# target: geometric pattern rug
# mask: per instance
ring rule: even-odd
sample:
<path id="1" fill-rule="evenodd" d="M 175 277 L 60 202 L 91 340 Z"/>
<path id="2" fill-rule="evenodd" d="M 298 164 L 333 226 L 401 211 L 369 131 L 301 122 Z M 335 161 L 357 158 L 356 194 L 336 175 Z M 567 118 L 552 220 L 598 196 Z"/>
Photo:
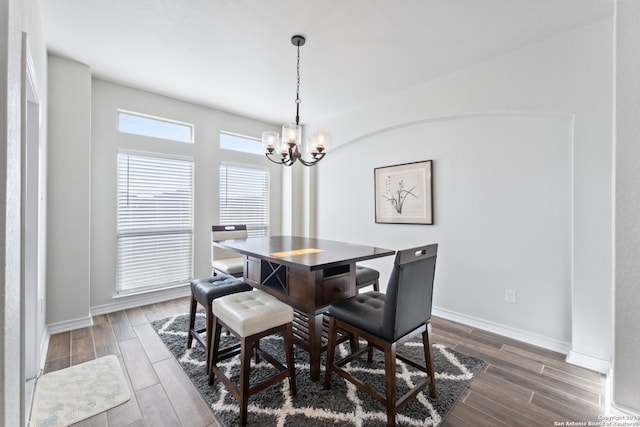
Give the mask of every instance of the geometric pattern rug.
<path id="1" fill-rule="evenodd" d="M 31 427 L 57 427 L 68 426 L 119 405 L 130 399 L 131 393 L 122 371 L 120 363 L 116 356 L 110 355 L 45 374 L 37 380 L 29 425 Z"/>
<path id="2" fill-rule="evenodd" d="M 267 427 L 275 426 L 308 427 L 331 426 L 347 427 L 376 426 L 386 426 L 386 414 L 384 406 L 337 375 L 333 374 L 330 391 L 323 388 L 324 374 L 324 357 L 322 361 L 321 381 L 313 382 L 309 376 L 308 353 L 294 346 L 297 395 L 291 398 L 287 380 L 249 397 L 247 425 Z M 432 353 L 434 357 L 437 396 L 431 399 L 427 389 L 406 405 L 395 418 L 398 426 L 436 426 L 441 423 L 475 375 L 485 363 L 479 359 L 461 354 L 442 345 L 434 344 Z M 194 340 L 191 350 L 186 348 L 188 324 L 188 313 L 153 322 L 153 327 L 217 416 L 226 427 L 238 426 L 239 410 L 237 402 L 217 379 L 209 387 L 205 364 L 206 357 L 205 350 Z M 380 392 L 384 393 L 384 365 L 382 352 L 375 351 L 373 364 L 369 364 L 365 357 L 348 365 L 350 371 Z M 397 365 L 397 396 L 401 395 L 426 374 L 398 360 Z M 281 336 L 261 338 L 260 347 L 285 364 Z M 239 381 L 239 356 L 218 363 L 225 373 L 236 385 Z M 251 384 L 273 373 L 273 368 L 267 361 L 256 364 L 252 359 Z M 421 353 L 421 341 L 404 343 L 397 351 L 419 361 L 425 360 Z M 336 349 L 337 357 L 346 356 L 347 346 Z M 199 311 L 196 326 L 204 324 L 204 313 Z M 234 340 L 233 336 L 227 336 L 224 340 Z"/>

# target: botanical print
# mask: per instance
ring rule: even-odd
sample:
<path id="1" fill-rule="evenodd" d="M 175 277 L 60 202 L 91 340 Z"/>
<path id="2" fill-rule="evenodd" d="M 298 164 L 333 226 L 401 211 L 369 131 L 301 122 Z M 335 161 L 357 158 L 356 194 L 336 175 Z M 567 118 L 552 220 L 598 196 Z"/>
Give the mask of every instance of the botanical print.
<path id="1" fill-rule="evenodd" d="M 381 180 L 384 184 L 384 192 L 381 196 L 383 202 L 381 208 L 381 216 L 386 217 L 392 217 L 397 215 L 405 217 L 424 217 L 426 210 L 426 197 L 424 185 L 424 170 L 418 169 L 406 170 L 408 171 L 384 173 L 380 176 Z"/>
<path id="2" fill-rule="evenodd" d="M 392 180 L 390 175 L 385 178 L 386 184 L 386 190 L 383 196 L 391 204 L 398 214 L 402 214 L 402 210 L 404 203 L 409 196 L 417 198 L 419 197 L 412 191 L 417 187 L 415 186 L 408 190 L 405 189 L 403 180 L 400 180 L 397 187 L 397 191 L 392 193 L 391 189 L 392 185 Z"/>

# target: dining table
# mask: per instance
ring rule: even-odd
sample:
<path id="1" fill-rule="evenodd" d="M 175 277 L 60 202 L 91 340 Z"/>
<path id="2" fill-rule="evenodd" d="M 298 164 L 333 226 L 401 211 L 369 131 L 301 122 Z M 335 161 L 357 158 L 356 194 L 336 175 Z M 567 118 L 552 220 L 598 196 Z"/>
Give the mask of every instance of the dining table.
<path id="1" fill-rule="evenodd" d="M 394 255 L 394 250 L 352 243 L 296 236 L 272 236 L 214 241 L 214 245 L 244 255 L 243 280 L 253 287 L 268 293 L 293 307 L 295 312 L 293 328 L 295 344 L 309 353 L 310 378 L 315 381 L 319 380 L 321 355 L 326 349 L 326 320 L 324 314 L 326 308 L 331 304 L 357 294 L 356 281 L 356 262 Z"/>

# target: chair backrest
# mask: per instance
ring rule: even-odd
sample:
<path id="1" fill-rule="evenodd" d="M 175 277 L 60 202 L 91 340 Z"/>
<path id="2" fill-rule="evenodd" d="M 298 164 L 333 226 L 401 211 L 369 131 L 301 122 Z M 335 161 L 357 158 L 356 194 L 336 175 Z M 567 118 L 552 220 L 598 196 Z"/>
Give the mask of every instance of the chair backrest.
<path id="1" fill-rule="evenodd" d="M 211 238 L 212 242 L 221 240 L 238 239 L 246 238 L 248 237 L 246 225 L 212 225 Z M 217 247 L 212 244 L 211 255 L 211 261 L 223 259 L 233 258 L 241 256 L 240 254 Z"/>
<path id="2" fill-rule="evenodd" d="M 432 244 L 397 252 L 393 268 L 386 291 L 383 325 L 383 334 L 385 339 L 395 341 L 428 321 L 431 317 L 434 276 L 438 244 Z"/>

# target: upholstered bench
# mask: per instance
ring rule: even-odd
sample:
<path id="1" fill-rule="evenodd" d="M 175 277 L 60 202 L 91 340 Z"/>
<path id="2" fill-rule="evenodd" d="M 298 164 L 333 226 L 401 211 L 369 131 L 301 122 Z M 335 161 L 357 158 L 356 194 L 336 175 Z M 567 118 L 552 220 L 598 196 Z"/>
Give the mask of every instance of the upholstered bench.
<path id="1" fill-rule="evenodd" d="M 213 317 L 211 313 L 211 304 L 214 299 L 239 292 L 250 291 L 254 288 L 237 278 L 229 275 L 217 275 L 211 277 L 198 279 L 191 282 L 191 299 L 189 329 L 187 344 L 187 348 L 191 348 L 194 337 L 206 349 L 207 353 L 207 371 L 209 367 L 209 341 L 210 331 L 212 331 Z M 195 329 L 196 311 L 198 303 L 205 307 L 206 313 L 206 328 Z M 207 341 L 201 334 L 206 330 L 207 332 Z"/>
<path id="2" fill-rule="evenodd" d="M 209 385 L 212 385 L 215 377 L 221 381 L 238 402 L 240 407 L 240 426 L 246 425 L 248 400 L 250 396 L 289 377 L 290 392 L 293 397 L 296 393 L 295 370 L 293 355 L 292 323 L 294 314 L 293 308 L 259 289 L 251 292 L 238 293 L 215 299 L 212 303 L 213 328 L 209 375 Z M 249 382 L 252 351 L 253 349 L 278 370 L 276 374 L 253 385 Z M 286 367 L 256 345 L 260 339 L 277 333 L 283 335 L 287 367 Z M 238 354 L 240 352 L 240 384 L 236 387 L 218 366 L 218 362 Z M 236 345 L 220 349 L 222 326 L 240 341 L 240 351 Z"/>

